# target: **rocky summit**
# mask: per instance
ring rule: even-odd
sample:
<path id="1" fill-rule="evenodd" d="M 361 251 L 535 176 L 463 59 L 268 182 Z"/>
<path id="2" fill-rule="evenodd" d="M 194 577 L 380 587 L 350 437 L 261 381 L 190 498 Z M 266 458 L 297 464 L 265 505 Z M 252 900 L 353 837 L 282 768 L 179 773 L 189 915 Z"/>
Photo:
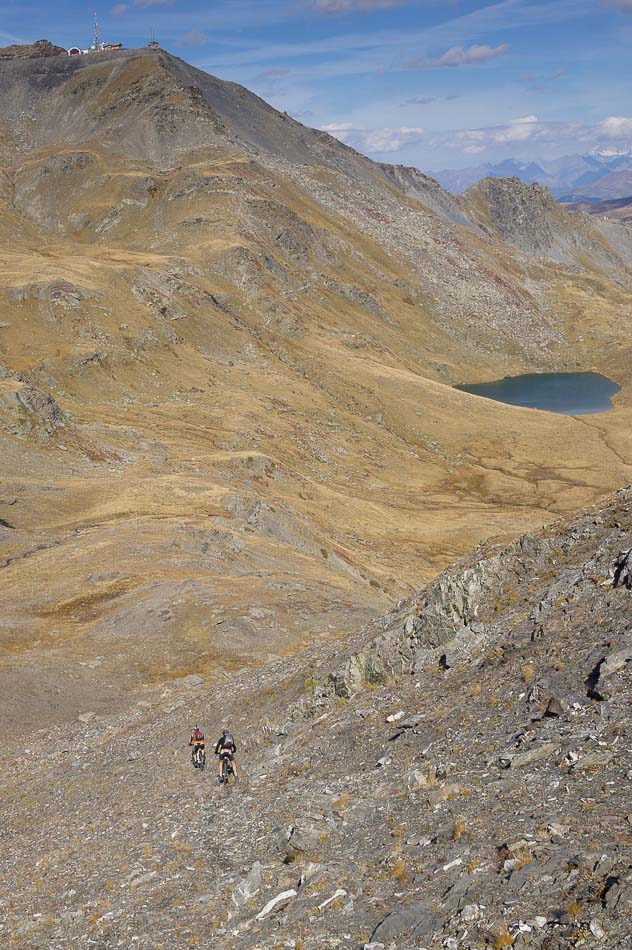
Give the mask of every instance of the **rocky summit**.
<path id="1" fill-rule="evenodd" d="M 375 163 L 325 133 L 302 125 L 243 88 L 201 72 L 163 50 L 107 50 L 72 56 L 43 41 L 0 50 L 0 744 L 0 945 L 19 948 L 326 947 L 628 947 L 630 898 L 629 740 L 630 510 L 632 395 L 629 330 L 632 295 L 632 228 L 624 222 L 564 211 L 541 186 L 488 178 L 456 198 L 418 169 Z M 525 372 L 601 372 L 620 386 L 611 412 L 574 418 L 484 400 L 454 387 Z M 239 782 L 219 787 L 210 743 L 229 724 L 238 742 Z M 193 770 L 186 742 L 196 720 L 207 734 L 207 769 Z"/>

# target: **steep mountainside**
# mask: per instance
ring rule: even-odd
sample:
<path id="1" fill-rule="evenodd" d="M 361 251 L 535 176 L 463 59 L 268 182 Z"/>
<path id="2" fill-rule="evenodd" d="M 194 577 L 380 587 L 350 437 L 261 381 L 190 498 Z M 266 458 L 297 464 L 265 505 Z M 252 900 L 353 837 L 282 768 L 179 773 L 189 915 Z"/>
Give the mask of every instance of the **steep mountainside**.
<path id="1" fill-rule="evenodd" d="M 0 119 L 13 127 L 19 144 L 29 142 L 27 146 L 85 142 L 94 138 L 131 157 L 165 162 L 198 146 L 208 148 L 264 149 L 291 162 L 324 165 L 352 170 L 356 176 L 379 175 L 378 166 L 327 134 L 306 127 L 279 112 L 244 87 L 214 78 L 161 50 L 93 52 L 86 57 L 57 56 L 47 61 L 45 70 L 33 68 L 33 62 L 24 56 L 2 66 L 4 91 L 0 101 Z"/>
<path id="2" fill-rule="evenodd" d="M 630 695 L 632 680 L 632 490 L 628 488 L 583 513 L 509 545 L 479 550 L 371 625 L 343 648 L 320 647 L 249 674 L 235 675 L 211 690 L 194 680 L 164 688 L 147 688 L 135 708 L 121 717 L 85 714 L 80 724 L 33 733 L 26 746 L 11 738 L 1 752 L 0 941 L 9 949 L 201 946 L 242 950 L 282 948 L 432 948 L 561 950 L 629 947 L 632 886 Z M 230 725 L 238 744 L 239 780 L 219 787 L 211 754 L 206 771 L 193 771 L 185 741 L 197 721 L 213 742 L 223 722 Z"/>
<path id="3" fill-rule="evenodd" d="M 191 673 L 216 681 L 228 669 L 263 663 L 316 641 L 344 638 L 483 539 L 514 537 L 632 478 L 631 370 L 629 358 L 630 232 L 626 227 L 564 212 L 513 181 L 457 201 L 418 171 L 377 165 L 323 133 L 304 128 L 240 87 L 202 74 L 164 52 L 140 51 L 4 59 L 0 64 L 0 439 L 4 475 L 0 489 L 0 712 L 8 733 L 75 717 L 89 704 L 98 713 L 129 707 L 148 683 L 172 683 Z M 622 384 L 614 412 L 581 420 L 507 407 L 453 390 L 452 385 L 524 370 L 601 369 Z M 528 219 L 539 209 L 542 234 L 534 234 Z"/>

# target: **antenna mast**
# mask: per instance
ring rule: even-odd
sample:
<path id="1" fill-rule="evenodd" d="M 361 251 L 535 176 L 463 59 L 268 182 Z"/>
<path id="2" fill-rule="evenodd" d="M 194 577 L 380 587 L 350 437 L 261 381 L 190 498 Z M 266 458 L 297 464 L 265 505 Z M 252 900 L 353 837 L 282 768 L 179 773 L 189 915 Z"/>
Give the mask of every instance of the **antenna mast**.
<path id="1" fill-rule="evenodd" d="M 95 11 L 93 14 L 94 23 L 93 44 L 93 50 L 99 50 L 99 32 L 97 15 Z"/>

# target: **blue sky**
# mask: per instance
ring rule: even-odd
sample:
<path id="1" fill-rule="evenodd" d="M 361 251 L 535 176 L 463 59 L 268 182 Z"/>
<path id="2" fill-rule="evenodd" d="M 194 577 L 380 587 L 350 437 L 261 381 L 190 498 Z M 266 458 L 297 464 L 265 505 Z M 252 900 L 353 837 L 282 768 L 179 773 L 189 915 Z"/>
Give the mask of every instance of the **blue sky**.
<path id="1" fill-rule="evenodd" d="M 324 128 L 377 159 L 435 169 L 498 161 L 510 156 L 525 160 L 536 157 L 553 158 L 598 147 L 613 149 L 632 148 L 632 0 L 272 0 L 112 0 L 96 4 L 103 39 L 135 46 L 146 44 L 152 30 L 165 48 L 209 72 L 243 84 L 308 125 Z M 89 4 L 75 0 L 52 4 L 34 0 L 0 0 L 0 43 L 23 42 L 43 37 L 64 46 L 90 44 L 92 30 Z"/>

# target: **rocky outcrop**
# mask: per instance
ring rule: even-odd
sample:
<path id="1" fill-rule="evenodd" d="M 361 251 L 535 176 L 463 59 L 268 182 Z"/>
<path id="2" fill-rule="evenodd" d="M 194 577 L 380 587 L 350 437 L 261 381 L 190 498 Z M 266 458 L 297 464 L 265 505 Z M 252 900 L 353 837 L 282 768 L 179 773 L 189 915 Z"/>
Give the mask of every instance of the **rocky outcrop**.
<path id="1" fill-rule="evenodd" d="M 622 263 L 632 260 L 632 230 L 624 225 L 613 222 L 595 224 L 585 215 L 570 215 L 555 202 L 547 187 L 537 183 L 525 184 L 517 178 L 485 178 L 469 189 L 460 197 L 459 202 L 465 213 L 485 231 L 531 255 L 547 258 L 564 264 L 583 267 L 588 259 L 597 269 L 607 272 L 621 271 Z"/>
<path id="2" fill-rule="evenodd" d="M 14 380 L 0 380 L 0 428 L 19 436 L 47 437 L 51 435 L 55 429 L 64 423 L 64 417 L 56 402 L 49 394 Z"/>
<path id="3" fill-rule="evenodd" d="M 0 48 L 0 60 L 31 59 L 67 55 L 66 49 L 55 45 L 44 39 L 29 44 L 23 45 L 16 44 Z"/>
<path id="4" fill-rule="evenodd" d="M 481 650 L 506 634 L 506 619 L 498 623 L 499 610 L 524 618 L 526 597 L 525 582 L 527 577 L 531 598 L 537 589 L 537 598 L 521 625 L 534 641 L 545 635 L 549 613 L 554 605 L 571 600 L 606 574 L 612 585 L 630 587 L 629 551 L 625 551 L 610 564 L 601 550 L 598 564 L 592 558 L 581 564 L 591 532 L 575 523 L 565 529 L 557 524 L 539 536 L 525 535 L 504 549 L 466 558 L 444 572 L 418 597 L 402 602 L 395 612 L 381 620 L 382 631 L 329 675 L 336 695 L 347 699 L 367 684 L 385 683 L 393 676 L 442 666 L 445 670 L 460 663 L 474 663 Z M 561 554 L 566 566 L 551 580 L 549 576 L 551 560 Z M 574 569 L 570 565 L 579 562 Z"/>

